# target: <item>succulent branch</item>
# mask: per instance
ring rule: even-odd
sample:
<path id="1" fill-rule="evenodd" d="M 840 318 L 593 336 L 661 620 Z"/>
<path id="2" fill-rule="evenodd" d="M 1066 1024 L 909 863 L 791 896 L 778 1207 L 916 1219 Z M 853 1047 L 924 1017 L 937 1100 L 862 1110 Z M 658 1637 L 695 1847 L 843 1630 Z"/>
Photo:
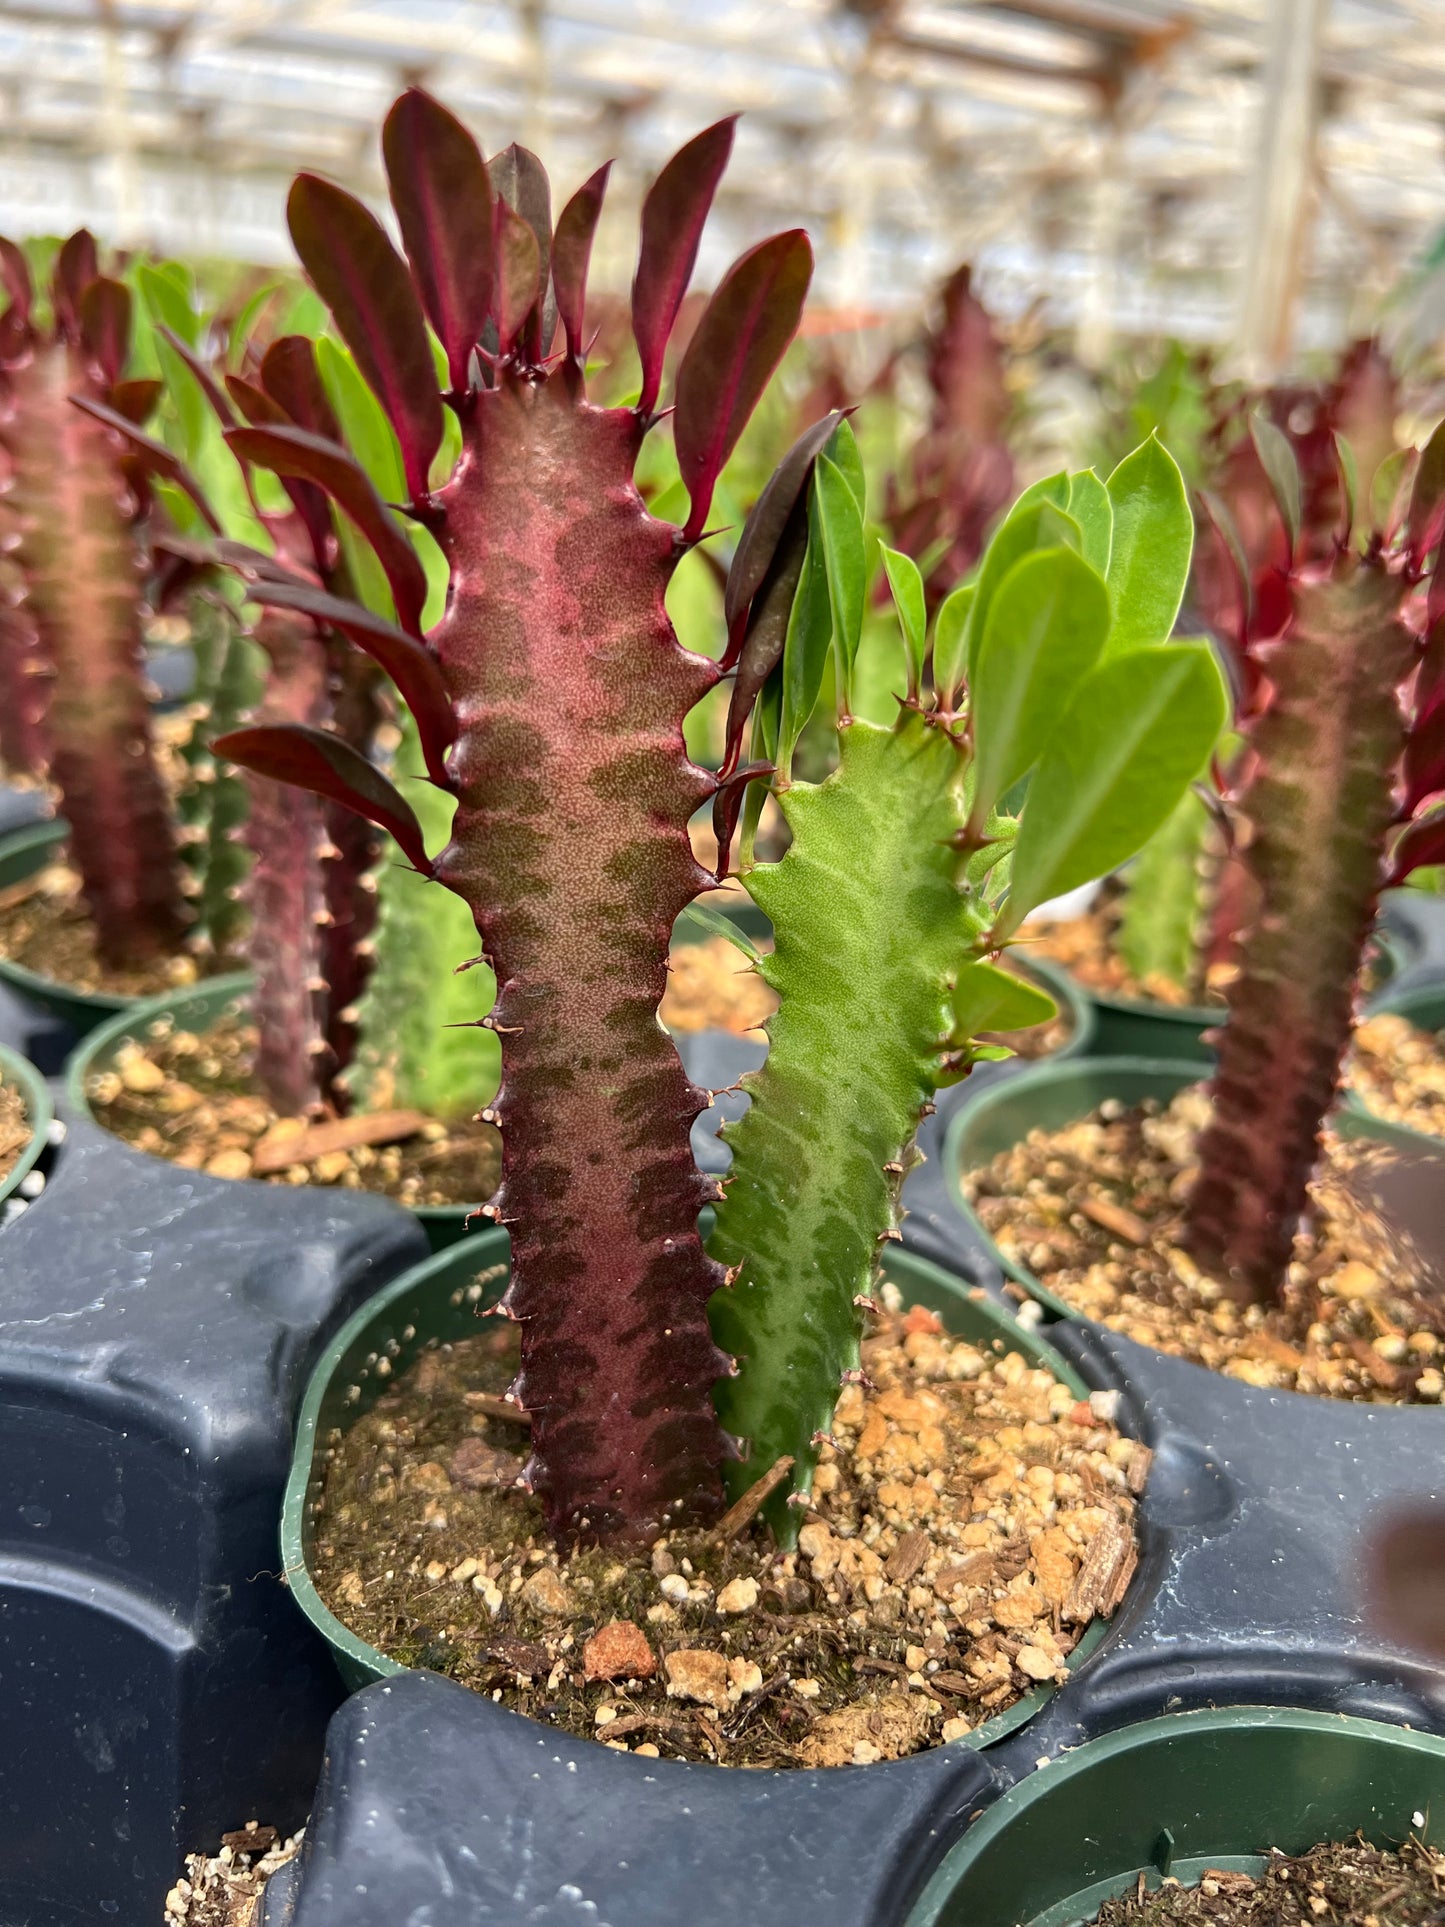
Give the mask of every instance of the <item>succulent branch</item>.
<path id="1" fill-rule="evenodd" d="M 1341 442 L 1335 532 L 1327 543 L 1302 521 L 1300 472 L 1287 437 L 1266 420 L 1255 424 L 1259 454 L 1278 494 L 1275 568 L 1256 577 L 1253 616 L 1238 638 L 1255 672 L 1256 703 L 1245 724 L 1252 778 L 1238 806 L 1247 826 L 1243 855 L 1255 910 L 1241 937 L 1213 1088 L 1213 1117 L 1200 1145 L 1201 1168 L 1187 1211 L 1192 1251 L 1243 1301 L 1265 1300 L 1280 1288 L 1350 1037 L 1359 977 L 1382 889 L 1445 850 L 1445 733 L 1439 672 L 1445 641 L 1437 558 L 1445 512 L 1445 436 L 1439 429 L 1420 459 L 1412 490 L 1400 464 L 1373 493 L 1386 509 L 1380 526 L 1356 541 L 1352 463 Z"/>
<path id="2" fill-rule="evenodd" d="M 756 966 L 780 997 L 765 1067 L 742 1080 L 752 1105 L 724 1134 L 735 1155 L 710 1248 L 729 1268 L 729 1285 L 713 1302 L 714 1330 L 738 1368 L 717 1390 L 723 1421 L 745 1446 L 728 1482 L 743 1491 L 787 1454 L 794 1470 L 765 1503 L 779 1538 L 790 1543 L 842 1382 L 859 1367 L 860 1322 L 880 1243 L 896 1234 L 898 1191 L 916 1129 L 936 1090 L 1002 1050 L 978 1038 L 1052 1015 L 1050 1000 L 994 964 L 1029 909 L 1123 860 L 1168 816 L 1209 755 L 1224 717 L 1223 684 L 1204 644 L 1165 644 L 1189 564 L 1189 515 L 1176 469 L 1152 443 L 1118 468 L 1107 488 L 1092 476 L 1058 477 L 1024 495 L 994 535 L 975 582 L 945 600 L 928 635 L 922 577 L 906 555 L 884 550 L 911 690 L 891 730 L 850 718 L 867 584 L 862 477 L 847 425 L 835 420 L 801 440 L 762 495 L 737 550 L 729 592 L 737 666 L 728 763 L 735 768 L 750 706 L 753 745 L 794 837 L 779 864 L 742 859 L 741 879 L 774 923 L 775 951 Z M 817 786 L 793 778 L 790 752 L 818 697 L 831 653 L 839 705 L 839 767 Z M 1030 792 L 1020 820 L 1000 817 L 998 802 L 1026 776 Z M 726 848 L 740 801 L 732 789 L 718 799 L 719 842 Z"/>
<path id="3" fill-rule="evenodd" d="M 14 753 L 22 758 L 42 749 L 71 829 L 70 848 L 95 927 L 101 960 L 115 966 L 140 966 L 175 952 L 188 927 L 174 832 L 154 750 L 142 661 L 142 551 L 136 527 L 145 499 L 138 469 L 115 427 L 143 417 L 154 397 L 153 384 L 123 380 L 131 329 L 131 296 L 124 284 L 100 274 L 93 238 L 82 230 L 62 245 L 51 289 L 52 325 L 40 325 L 22 256 L 6 243 L 10 304 L 0 319 L 0 377 L 5 393 L 0 439 L 6 467 L 0 512 L 20 597 L 4 623 L 5 681 L 18 705 Z"/>
<path id="4" fill-rule="evenodd" d="M 686 821 L 712 786 L 684 753 L 681 721 L 719 672 L 678 647 L 663 602 L 668 580 L 686 546 L 704 532 L 716 479 L 797 325 L 812 263 L 805 235 L 782 234 L 750 251 L 723 277 L 679 363 L 672 426 L 690 506 L 682 531 L 647 515 L 632 473 L 658 397 L 663 355 L 732 135 L 727 122 L 684 146 L 646 196 L 632 313 L 645 370 L 639 407 L 598 409 L 585 397 L 585 267 L 605 177 L 593 175 L 548 229 L 549 190 L 536 157 L 512 148 L 486 165 L 466 129 L 416 89 L 394 107 L 382 140 L 406 263 L 370 213 L 336 186 L 303 174 L 288 206 L 297 251 L 397 436 L 411 513 L 436 535 L 450 572 L 445 615 L 428 636 L 398 593 L 395 625 L 329 598 L 304 604 L 383 665 L 412 713 L 427 774 L 457 799 L 449 843 L 434 862 L 407 798 L 347 745 L 323 732 L 256 727 L 222 739 L 222 753 L 346 803 L 392 832 L 407 858 L 465 901 L 500 987 L 491 1023 L 503 1040 L 504 1176 L 495 1211 L 513 1230 L 513 1278 L 505 1307 L 522 1325 L 519 1394 L 533 1418 L 532 1478 L 560 1535 L 640 1537 L 718 1503 L 724 1442 L 710 1396 L 724 1362 L 708 1332 L 705 1304 L 722 1276 L 698 1244 L 695 1216 L 707 1193 L 691 1162 L 688 1127 L 703 1105 L 656 1022 L 673 919 L 709 880 L 690 853 Z M 432 472 L 447 431 L 425 321 L 440 339 L 461 451 L 445 479 Z M 249 593 L 267 607 L 300 607 L 293 592 L 253 569 Z M 311 473 L 334 502 L 355 484 L 335 465 Z M 373 527 L 351 515 L 386 566 Z"/>

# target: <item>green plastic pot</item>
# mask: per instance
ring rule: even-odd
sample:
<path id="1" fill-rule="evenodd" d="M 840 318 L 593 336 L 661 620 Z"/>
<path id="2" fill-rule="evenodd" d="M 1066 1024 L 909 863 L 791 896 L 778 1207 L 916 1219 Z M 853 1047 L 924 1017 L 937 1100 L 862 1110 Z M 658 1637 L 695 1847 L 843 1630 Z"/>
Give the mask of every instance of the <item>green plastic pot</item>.
<path id="1" fill-rule="evenodd" d="M 506 1231 L 492 1226 L 472 1237 L 464 1248 L 441 1251 L 375 1295 L 340 1329 L 314 1367 L 301 1407 L 282 1513 L 281 1557 L 293 1598 L 329 1647 L 344 1683 L 353 1691 L 407 1670 L 349 1630 L 323 1603 L 307 1564 L 322 1498 L 326 1462 L 335 1436 L 357 1421 L 423 1349 L 477 1334 L 479 1315 L 498 1300 L 507 1282 L 510 1246 Z M 1023 1331 L 991 1302 L 973 1299 L 954 1277 L 922 1258 L 895 1246 L 883 1260 L 883 1276 L 895 1282 L 907 1301 L 938 1312 L 949 1332 L 999 1352 L 1016 1351 L 1049 1370 L 1082 1399 L 1089 1395 L 1083 1379 L 1044 1340 Z M 967 1745 L 988 1746 L 1026 1723 L 1055 1690 L 1043 1686 L 968 1735 Z M 1102 1639 L 1106 1627 L 1096 1620 L 1069 1658 L 1070 1667 L 1080 1664 Z"/>
<path id="2" fill-rule="evenodd" d="M 32 1135 L 8 1174 L 0 1183 L 0 1203 L 9 1198 L 18 1188 L 22 1180 L 34 1166 L 46 1145 L 54 1113 L 49 1089 L 43 1078 L 27 1060 L 8 1048 L 0 1046 L 0 1080 L 20 1089 Z"/>
<path id="3" fill-rule="evenodd" d="M 1401 1016 L 1420 1029 L 1433 1032 L 1445 1031 L 1445 983 L 1435 983 L 1392 994 L 1386 993 L 1371 1001 L 1365 1015 L 1389 1013 Z M 1383 1126 L 1398 1137 L 1438 1153 L 1442 1143 L 1442 1135 L 1380 1119 L 1369 1108 L 1368 1102 L 1347 1085 L 1344 1099 L 1349 1109 Z"/>
<path id="4" fill-rule="evenodd" d="M 198 984 L 132 1003 L 89 1032 L 70 1056 L 65 1067 L 66 1097 L 76 1111 L 98 1123 L 86 1093 L 90 1077 L 109 1068 L 121 1047 L 128 1041 L 143 1041 L 151 1023 L 169 1016 L 180 1029 L 204 1030 L 229 1009 L 243 1008 L 253 983 L 251 972 L 237 972 L 210 978 Z M 449 1248 L 468 1238 L 467 1221 L 476 1205 L 412 1207 L 412 1215 L 421 1223 L 433 1252 Z M 228 1182 L 260 1184 L 261 1180 L 235 1179 Z"/>
<path id="5" fill-rule="evenodd" d="M 1171 1006 L 1153 1000 L 1106 996 L 1076 986 L 1091 1008 L 1094 1019 L 1092 1050 L 1098 1056 L 1134 1057 L 1174 1061 L 1211 1062 L 1213 1055 L 1212 1047 L 1204 1041 L 1204 1033 L 1218 1026 L 1226 1016 L 1223 1006 Z"/>
<path id="6" fill-rule="evenodd" d="M 986 1231 L 963 1194 L 963 1177 L 1038 1130 L 1054 1131 L 1082 1119 L 1108 1099 L 1132 1106 L 1152 1098 L 1166 1105 L 1183 1087 L 1200 1080 L 1204 1070 L 1197 1060 L 1098 1056 L 1045 1060 L 985 1088 L 955 1114 L 944 1141 L 943 1168 L 953 1202 L 999 1268 L 1056 1318 L 1076 1318 L 1076 1310 L 1047 1288 L 1029 1269 L 1006 1256 Z M 1346 1106 L 1336 1113 L 1334 1123 L 1344 1137 L 1365 1137 L 1402 1146 L 1419 1145 L 1420 1135 Z"/>
<path id="7" fill-rule="evenodd" d="M 135 1008 L 143 999 L 112 993 L 82 991 L 0 957 L 0 980 L 26 1004 L 64 1022 L 82 1038 L 112 1018 Z M 69 835 L 69 824 L 58 817 L 47 822 L 32 824 L 0 835 L 0 889 L 19 883 L 56 860 Z"/>
<path id="8" fill-rule="evenodd" d="M 1326 1841 L 1348 1841 L 1358 1829 L 1376 1846 L 1400 1845 L 1410 1834 L 1437 1845 L 1445 1841 L 1445 1740 L 1359 1718 L 1283 1708 L 1246 1707 L 1176 1714 L 1125 1728 L 1070 1752 L 1029 1774 L 984 1813 L 943 1861 L 907 1918 L 906 1927 L 1073 1927 L 1091 1920 L 1105 1901 L 1134 1890 L 1141 1874 L 1152 1889 L 1168 1874 L 1189 1886 L 1209 1868 L 1258 1874 L 1271 1848 L 1295 1855 Z"/>

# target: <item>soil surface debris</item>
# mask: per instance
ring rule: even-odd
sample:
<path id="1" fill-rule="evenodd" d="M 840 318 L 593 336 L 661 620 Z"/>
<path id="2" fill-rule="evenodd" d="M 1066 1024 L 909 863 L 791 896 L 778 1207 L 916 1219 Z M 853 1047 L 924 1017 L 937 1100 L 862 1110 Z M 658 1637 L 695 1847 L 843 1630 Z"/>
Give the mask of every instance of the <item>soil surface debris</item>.
<path id="1" fill-rule="evenodd" d="M 250 1821 L 245 1826 L 223 1835 L 218 1855 L 187 1855 L 185 1874 L 166 1895 L 162 1927 L 254 1927 L 260 1911 L 260 1898 L 269 1879 L 299 1852 L 303 1832 L 281 1840 L 275 1828 Z"/>
<path id="2" fill-rule="evenodd" d="M 96 952 L 96 930 L 81 897 L 79 874 L 64 863 L 54 863 L 0 892 L 0 956 L 36 974 L 74 990 L 120 996 L 150 996 L 193 984 L 203 972 L 211 974 L 232 966 L 228 960 L 186 951 L 139 969 L 118 969 L 102 963 Z"/>
<path id="3" fill-rule="evenodd" d="M 146 1038 L 124 1044 L 106 1069 L 91 1074 L 86 1091 L 99 1123 L 136 1148 L 215 1176 L 294 1184 L 331 1184 L 388 1195 L 410 1206 L 475 1204 L 490 1198 L 500 1177 L 500 1138 L 493 1125 L 472 1121 L 444 1123 L 407 1110 L 329 1120 L 280 1117 L 259 1092 L 252 1069 L 258 1032 L 240 1013 L 232 1013 L 198 1035 L 164 1017 L 148 1027 Z"/>
<path id="4" fill-rule="evenodd" d="M 1324 1157 L 1312 1187 L 1310 1215 L 1297 1240 L 1281 1304 L 1241 1307 L 1181 1249 L 1182 1209 L 1197 1170 L 1193 1147 L 1210 1111 L 1205 1088 L 1192 1085 L 1164 1109 L 1152 1103 L 1132 1109 L 1111 1101 L 1074 1125 L 1030 1137 L 963 1178 L 964 1193 L 1001 1250 L 1076 1310 L 1137 1341 L 1257 1386 L 1377 1403 L 1434 1403 L 1445 1397 L 1445 1295 L 1393 1229 L 1360 1205 L 1360 1180 L 1388 1149 L 1326 1135 Z"/>
<path id="5" fill-rule="evenodd" d="M 1190 1887 L 1171 1881 L 1151 1890 L 1141 1883 L 1127 1895 L 1106 1903 L 1095 1919 L 1095 1927 L 1265 1927 L 1407 1927 L 1438 1927 L 1445 1918 L 1445 1856 L 1413 1839 L 1397 1850 L 1378 1849 L 1357 1836 L 1353 1842 L 1321 1844 L 1300 1856 L 1271 1855 L 1268 1865 L 1257 1874 L 1210 1868 Z"/>
<path id="6" fill-rule="evenodd" d="M 346 1625 L 400 1662 L 434 1669 L 537 1719 L 641 1754 L 767 1767 L 828 1766 L 891 1759 L 964 1736 L 1038 1686 L 1056 1682 L 1093 1616 L 1114 1611 L 1135 1567 L 1134 1510 L 1149 1456 L 1068 1387 L 997 1339 L 987 1348 L 947 1336 L 934 1312 L 904 1308 L 894 1285 L 884 1285 L 884 1308 L 862 1348 L 866 1382 L 845 1387 L 796 1551 L 783 1555 L 756 1516 L 738 1530 L 678 1529 L 638 1552 L 590 1549 L 559 1557 L 537 1501 L 518 1488 L 528 1432 L 497 1414 L 497 1398 L 515 1370 L 515 1330 L 483 1324 L 475 1338 L 426 1350 L 348 1432 L 331 1434 L 310 1562 L 323 1598 Z"/>

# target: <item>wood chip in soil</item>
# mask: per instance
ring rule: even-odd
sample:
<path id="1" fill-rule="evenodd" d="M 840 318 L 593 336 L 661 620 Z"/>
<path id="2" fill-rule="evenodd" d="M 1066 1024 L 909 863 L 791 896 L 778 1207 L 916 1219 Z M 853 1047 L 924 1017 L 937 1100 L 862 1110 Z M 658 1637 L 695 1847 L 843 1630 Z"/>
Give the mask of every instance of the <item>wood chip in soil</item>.
<path id="1" fill-rule="evenodd" d="M 326 1604 L 355 1632 L 399 1661 L 440 1671 L 524 1714 L 627 1751 L 756 1767 L 828 1766 L 895 1758 L 962 1737 L 1040 1685 L 1057 1682 L 1092 1617 L 1115 1610 L 1134 1567 L 1134 1511 L 1149 1457 L 1059 1381 L 998 1341 L 990 1351 L 948 1336 L 930 1311 L 903 1311 L 895 1287 L 884 1285 L 885 1307 L 862 1348 L 868 1383 L 845 1387 L 795 1553 L 781 1554 L 760 1520 L 673 1531 L 641 1551 L 585 1550 L 562 1557 L 546 1532 L 539 1503 L 518 1488 L 529 1435 L 496 1409 L 515 1368 L 515 1329 L 485 1320 L 474 1337 L 425 1351 L 348 1432 L 331 1434 L 313 1544 L 313 1573 Z"/>
<path id="2" fill-rule="evenodd" d="M 330 1119 L 281 1118 L 258 1091 L 252 1070 L 258 1033 L 241 1015 L 227 1013 L 202 1035 L 178 1028 L 169 1017 L 150 1025 L 146 1037 L 123 1045 L 108 1068 L 90 1075 L 86 1092 L 98 1121 L 137 1149 L 216 1176 L 293 1184 L 331 1184 L 388 1195 L 412 1207 L 481 1203 L 492 1195 L 500 1176 L 500 1137 L 493 1126 L 475 1121 L 444 1123 L 408 1109 Z"/>
<path id="3" fill-rule="evenodd" d="M 1352 1089 L 1376 1116 L 1445 1139 L 1445 1034 L 1418 1028 L 1402 1015 L 1382 1012 L 1362 1019 L 1356 1027 L 1347 1074 Z"/>
<path id="4" fill-rule="evenodd" d="M 53 864 L 0 892 L 0 956 L 44 978 L 81 992 L 131 996 L 153 995 L 195 983 L 203 969 L 213 972 L 229 966 L 228 961 L 184 952 L 141 968 L 119 969 L 103 964 L 96 953 L 96 929 L 81 900 L 79 875 L 65 864 Z"/>
<path id="5" fill-rule="evenodd" d="M 186 1857 L 186 1873 L 165 1896 L 163 1919 L 156 1927 L 254 1927 L 260 1911 L 260 1898 L 270 1877 L 293 1858 L 302 1844 L 303 1830 L 282 1840 L 274 1828 L 253 1821 L 224 1835 L 217 1855 L 192 1854 Z"/>
<path id="6" fill-rule="evenodd" d="M 1271 1854 L 1269 1864 L 1256 1875 L 1219 1868 L 1207 1869 L 1196 1883 L 1187 1886 L 1173 1880 L 1150 1890 L 1143 1874 L 1128 1894 L 1107 1902 L 1094 1919 L 1094 1927 L 1302 1927 L 1439 1927 L 1445 1920 L 1445 1856 L 1412 1838 L 1397 1850 L 1376 1848 L 1358 1836 L 1348 1843 L 1324 1843 L 1297 1857 Z"/>
<path id="7" fill-rule="evenodd" d="M 1257 1386 L 1374 1403 L 1437 1403 L 1445 1394 L 1445 1291 L 1401 1235 L 1359 1204 L 1372 1163 L 1392 1155 L 1388 1148 L 1326 1135 L 1325 1152 L 1279 1305 L 1241 1307 L 1181 1249 L 1182 1209 L 1196 1171 L 1194 1143 L 1210 1112 L 1205 1088 L 1193 1085 L 1162 1110 L 1154 1103 L 1131 1109 L 1113 1101 L 1063 1130 L 1036 1133 L 963 1178 L 964 1193 L 1003 1253 L 1029 1270 L 1074 1309 L 1146 1345 Z"/>

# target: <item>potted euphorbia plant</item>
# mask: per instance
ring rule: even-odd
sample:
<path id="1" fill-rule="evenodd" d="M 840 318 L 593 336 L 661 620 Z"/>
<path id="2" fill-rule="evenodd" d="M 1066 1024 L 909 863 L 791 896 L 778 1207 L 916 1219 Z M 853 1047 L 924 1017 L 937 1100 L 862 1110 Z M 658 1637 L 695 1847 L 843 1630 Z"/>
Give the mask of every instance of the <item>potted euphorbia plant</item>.
<path id="1" fill-rule="evenodd" d="M 1325 554 L 1311 553 L 1302 540 L 1300 479 L 1287 440 L 1264 422 L 1258 440 L 1277 491 L 1278 562 L 1256 587 L 1251 622 L 1239 645 L 1264 693 L 1243 722 L 1250 777 L 1238 807 L 1247 829 L 1238 852 L 1250 910 L 1239 939 L 1212 1081 L 1197 1094 L 1183 1065 L 1095 1064 L 1070 1091 L 1044 1078 L 983 1100 L 960 1126 L 956 1155 L 981 1168 L 969 1180 L 976 1208 L 1026 1290 L 1042 1275 L 1056 1310 L 1067 1304 L 1132 1335 L 1256 1383 L 1372 1401 L 1438 1401 L 1445 1324 L 1409 1238 L 1393 1234 L 1374 1159 L 1330 1137 L 1326 1127 L 1343 1085 L 1361 979 L 1382 893 L 1441 849 L 1438 662 L 1442 639 L 1436 564 L 1445 512 L 1438 430 L 1416 466 L 1397 467 L 1374 512 L 1357 506 L 1347 443 L 1340 439 L 1339 524 Z M 1066 1154 L 1046 1137 L 1002 1149 L 1032 1124 L 1060 1127 L 1102 1097 L 1114 1105 L 1071 1132 Z M 1049 1183 L 1029 1201 L 1028 1180 L 1054 1156 Z M 1358 1115 L 1344 1111 L 1340 1129 L 1359 1129 Z"/>
<path id="2" fill-rule="evenodd" d="M 428 632 L 331 613 L 333 624 L 385 659 L 412 716 L 429 780 L 456 804 L 448 843 L 433 853 L 404 791 L 332 732 L 265 721 L 222 737 L 217 754 L 352 807 L 387 829 L 416 870 L 465 901 L 498 982 L 503 1178 L 484 1237 L 386 1294 L 339 1335 L 307 1401 L 306 1450 L 349 1408 L 327 1495 L 302 1487 L 318 1614 L 357 1679 L 424 1658 L 554 1723 L 692 1757 L 819 1765 L 897 1757 L 980 1728 L 1034 1685 L 1060 1680 L 1081 1628 L 1120 1597 L 1131 1567 L 1130 1506 L 1088 1503 L 1089 1478 L 1053 1518 L 1019 1492 L 1020 1546 L 966 1504 L 924 1525 L 962 1439 L 933 1385 L 952 1374 L 987 1427 L 1033 1411 L 1066 1461 L 1095 1459 L 1112 1435 L 1041 1355 L 925 1268 L 894 1261 L 870 1336 L 864 1323 L 914 1131 L 937 1088 L 993 1054 L 980 1035 L 1053 1009 L 994 962 L 1032 905 L 1132 852 L 1202 767 L 1224 717 L 1223 682 L 1204 646 L 1153 649 L 1145 550 L 1168 458 L 1150 449 L 1116 550 L 1113 499 L 1088 476 L 1031 494 L 1000 529 L 970 599 L 945 603 L 930 640 L 917 568 L 889 557 L 908 693 L 891 727 L 851 720 L 848 701 L 867 578 L 859 464 L 847 425 L 826 419 L 787 455 L 750 516 L 728 575 L 730 744 L 715 779 L 687 762 L 681 722 L 720 671 L 677 647 L 661 599 L 677 559 L 705 535 L 716 477 L 798 322 L 812 265 L 806 236 L 784 233 L 747 252 L 718 284 L 676 368 L 672 428 L 689 504 L 680 529 L 648 516 L 630 480 L 639 445 L 658 417 L 668 336 L 733 134 L 724 122 L 683 147 L 646 196 L 632 309 L 644 380 L 634 405 L 598 409 L 585 394 L 584 273 L 604 180 L 595 175 L 552 222 L 546 176 L 523 149 L 484 162 L 469 133 L 427 94 L 412 90 L 391 111 L 383 143 L 406 262 L 368 211 L 328 182 L 301 176 L 288 209 L 298 252 L 399 435 L 411 514 L 431 531 L 450 569 L 444 612 Z M 703 1105 L 656 1020 L 674 919 L 710 883 L 688 846 L 687 820 L 710 793 L 722 852 L 742 817 L 741 876 L 776 931 L 764 970 L 783 1000 L 721 1200 L 693 1169 L 688 1130 Z M 787 1694 L 757 1721 L 773 1588 L 784 1607 L 839 1618 L 843 1668 L 806 1643 L 786 1670 Z M 816 786 L 793 780 L 792 756 L 832 660 L 839 705 L 839 768 Z M 765 781 L 792 822 L 794 845 L 778 865 L 757 865 L 749 836 Z M 365 1522 L 381 1489 L 408 1497 L 378 1590 Z M 446 1606 L 419 1618 L 399 1600 L 420 1551 Z M 918 1432 L 911 1447 L 870 1398 L 863 1363 Z M 239 558 L 248 593 L 263 608 L 281 597 L 272 574 Z M 852 1506 L 877 1518 L 866 1551 L 843 1543 Z M 436 474 L 446 406 L 460 431 L 454 467 Z M 1031 800 L 1021 824 L 999 806 L 1025 775 Z M 476 1331 L 474 1309 L 491 1302 L 510 1322 Z M 430 320 L 446 359 L 443 396 L 425 330 Z M 696 1219 L 711 1197 L 718 1222 L 706 1249 Z M 348 470 L 340 450 L 323 485 L 339 494 Z"/>

